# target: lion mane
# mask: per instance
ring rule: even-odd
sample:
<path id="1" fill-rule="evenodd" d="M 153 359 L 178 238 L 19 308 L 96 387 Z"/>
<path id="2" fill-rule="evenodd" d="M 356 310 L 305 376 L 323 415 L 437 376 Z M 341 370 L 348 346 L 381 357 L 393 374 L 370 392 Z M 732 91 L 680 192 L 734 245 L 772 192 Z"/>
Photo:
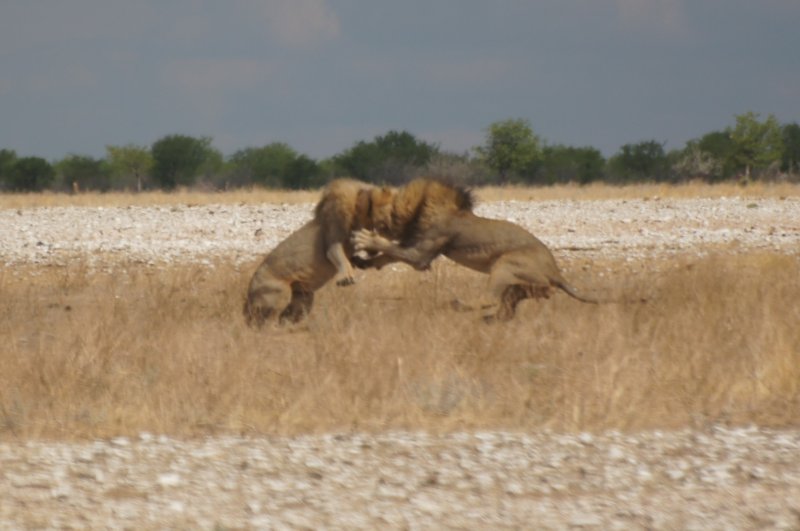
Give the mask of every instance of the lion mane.
<path id="1" fill-rule="evenodd" d="M 444 222 L 458 212 L 471 212 L 475 204 L 475 199 L 471 189 L 436 179 L 419 178 L 411 181 L 396 192 L 392 204 L 392 221 L 389 230 L 383 235 L 407 244 L 411 243 L 415 239 L 416 235 Z"/>

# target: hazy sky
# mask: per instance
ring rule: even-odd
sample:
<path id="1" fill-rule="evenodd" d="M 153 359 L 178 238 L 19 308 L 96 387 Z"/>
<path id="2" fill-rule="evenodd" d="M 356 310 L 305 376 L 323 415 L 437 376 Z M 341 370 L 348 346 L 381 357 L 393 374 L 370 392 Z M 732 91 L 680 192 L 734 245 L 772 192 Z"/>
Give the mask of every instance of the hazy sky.
<path id="1" fill-rule="evenodd" d="M 733 124 L 734 115 L 749 111 L 774 114 L 782 122 L 800 121 L 800 0 L 226 0 L 0 0 L 0 147 L 57 160 L 70 153 L 104 156 L 106 144 L 150 144 L 165 135 L 175 133 L 212 137 L 214 145 L 226 154 L 280 140 L 315 158 L 325 158 L 391 129 L 408 131 L 447 150 L 463 151 L 481 143 L 489 123 L 508 118 L 528 118 L 535 132 L 550 143 L 595 146 L 609 156 L 625 143 L 654 139 L 667 142 L 667 149 L 680 148 L 688 140 Z"/>

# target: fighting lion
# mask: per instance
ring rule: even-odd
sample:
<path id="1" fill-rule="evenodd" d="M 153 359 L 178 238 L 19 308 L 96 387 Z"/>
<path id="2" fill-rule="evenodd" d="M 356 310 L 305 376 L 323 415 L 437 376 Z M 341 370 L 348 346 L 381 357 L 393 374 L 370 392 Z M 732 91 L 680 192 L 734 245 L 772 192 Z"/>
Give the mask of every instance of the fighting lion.
<path id="1" fill-rule="evenodd" d="M 518 303 L 527 298 L 548 298 L 557 287 L 582 302 L 597 303 L 597 300 L 580 294 L 562 275 L 550 250 L 535 236 L 520 226 L 507 221 L 480 217 L 472 212 L 473 199 L 469 190 L 428 179 L 418 179 L 397 191 L 393 201 L 391 229 L 382 233 L 362 229 L 353 234 L 353 242 L 357 251 L 380 253 L 371 263 L 378 268 L 393 261 L 403 261 L 418 270 L 428 269 L 435 258 L 442 254 L 461 265 L 489 275 L 489 293 L 492 302 L 482 307 L 499 306 L 494 315 L 487 316 L 486 320 L 506 321 L 514 317 Z M 457 198 L 444 201 L 440 198 Z"/>
<path id="2" fill-rule="evenodd" d="M 264 259 L 250 280 L 243 311 L 248 324 L 258 326 L 276 318 L 279 324 L 299 322 L 309 313 L 313 304 L 314 292 L 335 277 L 340 285 L 352 284 L 353 280 L 352 261 L 354 250 L 350 237 L 351 231 L 379 229 L 386 231 L 391 220 L 392 190 L 373 186 L 348 179 L 333 180 L 324 190 L 321 199 L 316 207 L 314 218 L 279 243 Z"/>
<path id="3" fill-rule="evenodd" d="M 322 229 L 323 246 L 327 258 L 337 269 L 336 284 L 340 286 L 352 285 L 355 281 L 352 264 L 353 250 L 350 236 L 351 232 L 362 229 L 386 232 L 391 221 L 391 212 L 393 193 L 389 187 L 376 187 L 360 181 L 342 178 L 333 180 L 324 188 L 321 199 L 315 209 L 315 219 Z"/>

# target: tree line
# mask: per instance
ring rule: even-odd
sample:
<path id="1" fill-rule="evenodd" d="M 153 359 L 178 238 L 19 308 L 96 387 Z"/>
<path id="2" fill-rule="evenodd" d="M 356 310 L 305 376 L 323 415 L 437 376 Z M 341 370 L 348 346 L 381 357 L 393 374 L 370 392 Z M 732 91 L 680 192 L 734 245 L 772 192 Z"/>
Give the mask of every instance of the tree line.
<path id="1" fill-rule="evenodd" d="M 483 144 L 465 153 L 448 152 L 405 131 L 390 131 L 369 141 L 361 141 L 331 158 L 316 161 L 281 142 L 242 149 L 225 158 L 213 145 L 211 138 L 176 134 L 164 136 L 149 146 L 107 146 L 105 158 L 73 154 L 53 163 L 36 156 L 19 156 L 12 150 L 0 149 L 0 191 L 105 191 L 116 190 L 139 191 L 147 189 L 172 190 L 179 187 L 199 187 L 223 189 L 257 186 L 286 189 L 307 189 L 319 187 L 331 179 L 345 176 L 379 184 L 401 184 L 418 175 L 438 176 L 472 185 L 591 183 L 683 182 L 694 180 L 717 182 L 728 180 L 800 180 L 800 125 L 794 123 L 781 124 L 772 114 L 763 119 L 753 111 L 736 116 L 734 125 L 687 142 L 683 148 L 667 151 L 664 143 L 653 139 L 624 145 L 613 155 L 606 159 L 598 149 L 546 143 L 525 119 L 510 119 L 492 123 L 486 130 Z"/>

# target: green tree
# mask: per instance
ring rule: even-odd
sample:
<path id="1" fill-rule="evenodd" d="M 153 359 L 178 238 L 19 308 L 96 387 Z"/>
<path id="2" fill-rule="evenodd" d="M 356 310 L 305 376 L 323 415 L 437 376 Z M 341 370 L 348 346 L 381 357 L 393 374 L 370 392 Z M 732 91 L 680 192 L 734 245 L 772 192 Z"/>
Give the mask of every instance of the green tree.
<path id="1" fill-rule="evenodd" d="M 492 183 L 493 171 L 477 158 L 470 156 L 469 152 L 459 153 L 455 152 L 441 151 L 430 160 L 425 169 L 425 175 L 441 178 L 451 182 L 457 182 L 467 185 L 473 185 L 477 186 Z"/>
<path id="2" fill-rule="evenodd" d="M 733 177 L 737 171 L 735 157 L 736 146 L 731 137 L 730 133 L 726 131 L 713 131 L 702 136 L 697 142 L 697 146 L 699 150 L 710 155 L 715 164 L 714 171 L 709 175 L 708 180 L 713 182 Z"/>
<path id="3" fill-rule="evenodd" d="M 702 179 L 711 182 L 719 180 L 722 173 L 722 160 L 708 151 L 701 148 L 701 142 L 696 140 L 688 142 L 685 148 L 674 155 L 674 160 L 671 166 L 677 180 L 683 180 Z"/>
<path id="4" fill-rule="evenodd" d="M 230 158 L 230 164 L 232 168 L 232 179 L 236 185 L 256 184 L 270 188 L 283 188 L 291 166 L 297 158 L 297 153 L 287 143 L 275 142 L 259 148 L 246 148 L 235 153 Z"/>
<path id="5" fill-rule="evenodd" d="M 499 184 L 506 184 L 512 176 L 517 176 L 529 170 L 540 156 L 540 139 L 533 131 L 527 119 L 509 119 L 508 120 L 495 122 L 488 127 L 484 145 L 477 147 L 476 152 L 490 168 L 497 172 Z"/>
<path id="6" fill-rule="evenodd" d="M 600 151 L 591 147 L 575 147 L 558 145 L 544 147 L 541 154 L 541 159 L 537 166 L 537 170 L 533 181 L 542 184 L 552 184 L 572 182 L 582 184 L 587 184 L 594 181 L 602 180 L 604 176 L 605 160 Z"/>
<path id="7" fill-rule="evenodd" d="M 381 156 L 375 142 L 360 141 L 355 145 L 344 152 L 334 157 L 334 161 L 337 168 L 337 173 L 347 176 L 370 182 L 378 182 L 377 173 L 381 163 Z"/>
<path id="8" fill-rule="evenodd" d="M 10 179 L 10 174 L 13 166 L 17 158 L 16 152 L 12 150 L 2 149 L 0 152 L 0 188 L 4 187 L 6 182 Z"/>
<path id="9" fill-rule="evenodd" d="M 407 181 L 426 166 L 433 156 L 438 153 L 438 146 L 419 140 L 409 132 L 403 131 L 390 131 L 382 136 L 376 136 L 372 142 L 360 142 L 335 158 L 335 163 L 342 174 L 369 182 L 381 183 L 400 184 Z"/>
<path id="10" fill-rule="evenodd" d="M 733 160 L 738 169 L 743 170 L 745 177 L 749 178 L 752 170 L 758 171 L 764 169 L 774 162 L 780 161 L 783 149 L 783 143 L 779 121 L 771 114 L 763 121 L 759 121 L 759 114 L 752 112 L 736 115 L 736 125 L 728 131 L 734 146 Z"/>
<path id="11" fill-rule="evenodd" d="M 196 138 L 184 135 L 168 135 L 155 142 L 151 149 L 153 160 L 152 176 L 155 182 L 159 187 L 169 190 L 173 189 L 177 186 L 189 186 L 195 183 L 198 175 L 202 173 L 203 166 L 211 160 L 219 160 L 219 154 L 211 146 L 211 139 L 207 137 Z"/>
<path id="12" fill-rule="evenodd" d="M 95 159 L 89 156 L 79 155 L 72 154 L 61 161 L 56 165 L 58 171 L 63 177 L 64 182 L 76 189 L 85 190 L 107 191 L 111 185 L 109 164 L 104 160 L 100 159 Z"/>
<path id="13" fill-rule="evenodd" d="M 783 150 L 781 160 L 781 170 L 793 175 L 800 172 L 800 126 L 796 123 L 791 123 L 783 126 L 782 131 Z"/>
<path id="14" fill-rule="evenodd" d="M 663 181 L 670 177 L 670 164 L 662 143 L 652 140 L 623 145 L 617 153 L 609 159 L 607 166 L 608 172 L 612 180 L 620 182 Z"/>
<path id="15" fill-rule="evenodd" d="M 323 172 L 317 162 L 305 155 L 299 155 L 289 164 L 283 177 L 283 183 L 285 188 L 297 190 L 302 189 L 310 189 L 318 187 L 324 184 Z"/>
<path id="16" fill-rule="evenodd" d="M 219 182 L 221 172 L 225 166 L 224 161 L 224 157 L 220 151 L 210 146 L 207 150 L 205 159 L 199 168 L 197 174 L 198 179 L 202 179 L 203 183 L 209 185 L 215 185 Z"/>
<path id="17" fill-rule="evenodd" d="M 141 192 L 152 170 L 154 161 L 151 153 L 149 149 L 145 147 L 130 144 L 123 146 L 106 146 L 107 159 L 110 165 L 113 179 L 117 182 L 124 183 L 131 179 L 135 182 L 137 192 Z"/>
<path id="18" fill-rule="evenodd" d="M 10 189 L 17 191 L 40 191 L 45 189 L 53 183 L 55 175 L 55 170 L 45 159 L 38 157 L 24 157 L 16 160 L 12 165 L 6 180 Z"/>

